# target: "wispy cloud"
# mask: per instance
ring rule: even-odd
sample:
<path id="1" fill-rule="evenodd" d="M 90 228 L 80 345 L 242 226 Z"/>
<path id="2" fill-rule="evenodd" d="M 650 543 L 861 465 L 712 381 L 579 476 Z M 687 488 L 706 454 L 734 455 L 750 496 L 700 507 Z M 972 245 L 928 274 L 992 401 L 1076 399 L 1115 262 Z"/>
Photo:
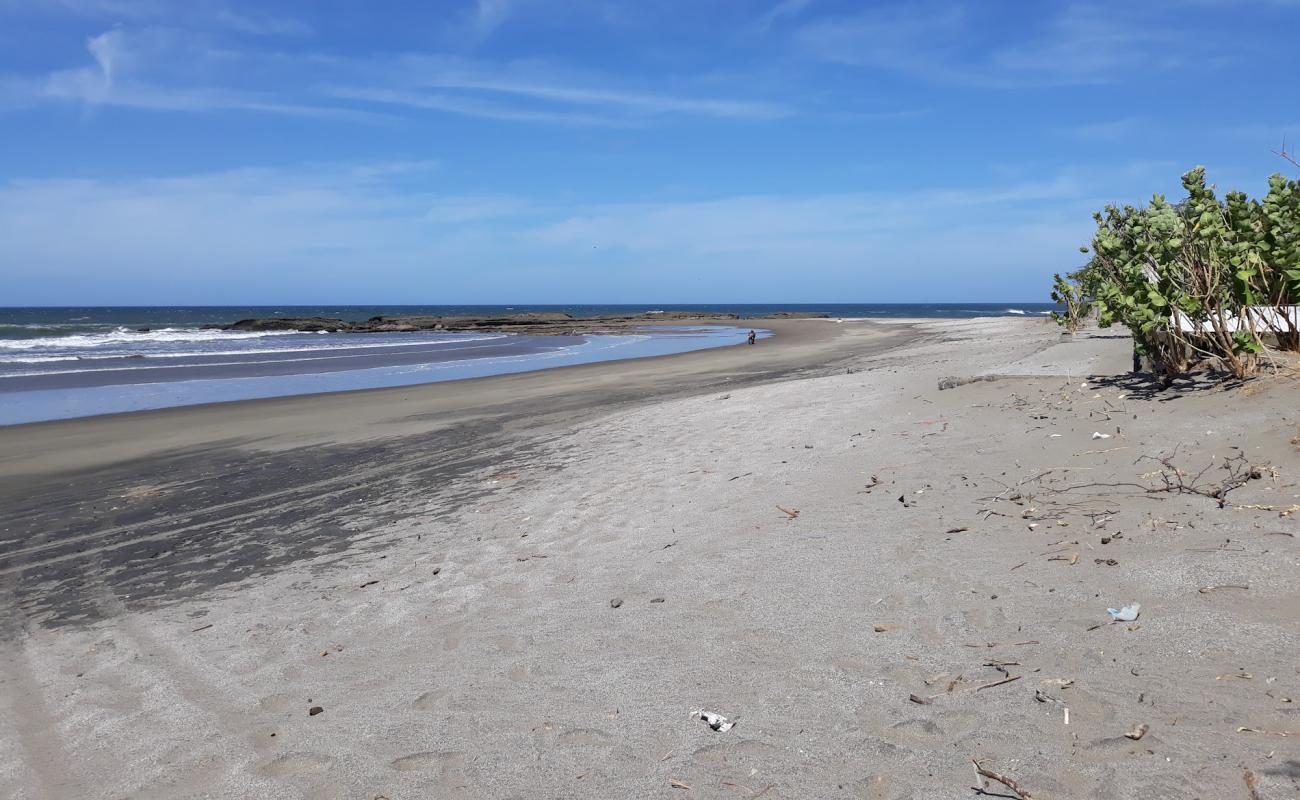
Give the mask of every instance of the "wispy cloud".
<path id="1" fill-rule="evenodd" d="M 11 107 L 54 101 L 76 103 L 91 111 L 105 106 L 140 110 L 199 113 L 233 111 L 365 121 L 382 119 L 381 115 L 368 111 L 289 101 L 272 94 L 219 88 L 171 86 L 154 83 L 133 75 L 152 55 L 136 48 L 124 29 L 113 29 L 86 40 L 86 47 L 94 65 L 56 71 L 44 76 L 9 76 L 0 86 L 0 101 Z"/>
<path id="2" fill-rule="evenodd" d="M 418 91 L 355 86 L 322 86 L 321 91 L 338 99 L 427 111 L 441 112 L 463 116 L 509 122 L 588 126 L 626 126 L 627 122 L 595 114 L 518 108 L 469 97 Z"/>
<path id="3" fill-rule="evenodd" d="M 423 161 L 309 165 L 275 169 L 245 169 L 171 177 L 112 180 L 26 179 L 0 182 L 0 240 L 5 240 L 7 297 L 16 296 L 22 287 L 49 280 L 117 274 L 124 289 L 119 296 L 102 287 L 88 302 L 130 302 L 133 292 L 156 291 L 199 302 L 272 295 L 290 299 L 317 291 L 302 284 L 303 266 L 311 265 L 312 281 L 374 296 L 376 283 L 402 275 L 404 292 L 425 273 L 431 283 L 444 277 L 455 283 L 453 263 L 473 263 L 478 246 L 490 247 L 490 237 L 465 232 L 464 224 L 484 225 L 526 211 L 526 206 L 505 196 L 462 195 L 440 189 L 436 162 Z M 438 258 L 450 259 L 445 270 L 437 269 Z M 78 232 L 74 238 L 65 234 L 71 224 Z"/>
<path id="4" fill-rule="evenodd" d="M 113 23 L 185 25 L 205 28 L 210 27 L 259 36 L 306 36 L 312 33 L 311 26 L 298 19 L 271 14 L 258 9 L 238 10 L 222 0 L 187 0 L 180 2 L 165 0 L 0 0 L 0 16 L 70 16 Z"/>
<path id="5" fill-rule="evenodd" d="M 971 221 L 981 215 L 997 215 L 999 207 L 1016 204 L 1056 202 L 1080 198 L 1085 190 L 1077 178 L 1063 175 L 1052 180 L 972 189 L 926 189 L 903 194 L 850 193 L 807 195 L 751 195 L 690 202 L 614 204 L 594 207 L 531 232 L 540 243 L 573 245 L 594 244 L 648 251 L 675 251 L 704 255 L 722 252 L 762 253 L 775 247 L 792 253 L 800 244 L 831 239 L 856 241 L 884 235 L 905 235 L 917 230 L 940 231 L 956 220 Z"/>
<path id="6" fill-rule="evenodd" d="M 476 0 L 472 23 L 472 27 L 478 38 L 485 38 L 506 22 L 514 6 L 513 0 Z"/>
<path id="7" fill-rule="evenodd" d="M 89 110 L 112 107 L 161 112 L 201 112 L 234 111 L 366 121 L 434 112 L 515 123 L 580 126 L 628 127 L 667 117 L 702 117 L 740 121 L 769 121 L 791 113 L 775 103 L 686 92 L 653 91 L 613 83 L 596 75 L 570 72 L 539 62 L 496 62 L 414 54 L 362 58 L 313 53 L 281 54 L 219 46 L 201 36 L 166 28 L 137 30 L 116 27 L 86 41 L 89 64 L 40 75 L 0 76 L 0 106 L 19 106 L 51 101 L 80 103 Z M 241 86 L 250 82 L 260 88 L 251 90 Z"/>
<path id="8" fill-rule="evenodd" d="M 53 276 L 74 284 L 89 275 L 111 271 L 122 297 L 96 294 L 96 303 L 126 302 L 144 285 L 175 302 L 243 302 L 249 297 L 365 301 L 383 286 L 389 298 L 437 290 L 441 302 L 502 299 L 500 286 L 511 286 L 512 299 L 573 301 L 575 293 L 596 302 L 612 275 L 633 300 L 684 298 L 701 287 L 733 298 L 739 291 L 812 300 L 841 296 L 846 280 L 861 284 L 864 299 L 907 292 L 913 264 L 960 263 L 945 294 L 912 286 L 913 297 L 959 297 L 965 288 L 977 292 L 989 269 L 1030 279 L 1049 265 L 1073 266 L 1072 245 L 1086 238 L 1093 179 L 1063 173 L 1045 180 L 956 189 L 937 187 L 910 192 L 728 195 L 703 200 L 578 204 L 547 197 L 443 189 L 439 165 L 423 160 L 239 170 L 174 177 L 115 180 L 13 180 L 0 184 L 0 236 L 13 269 L 7 289 L 16 294 Z M 311 287 L 301 284 L 304 265 L 311 267 Z M 74 223 L 78 236 L 63 235 Z"/>
<path id="9" fill-rule="evenodd" d="M 1129 117 L 1119 119 L 1102 121 L 1077 125 L 1064 129 L 1067 134 L 1082 141 L 1108 143 L 1126 142 L 1151 131 L 1155 124 L 1151 120 L 1141 117 Z"/>
<path id="10" fill-rule="evenodd" d="M 753 29 L 760 32 L 767 31 L 778 21 L 784 18 L 798 16 L 813 0 L 782 0 L 754 20 Z"/>
<path id="11" fill-rule="evenodd" d="M 876 8 L 851 16 L 819 19 L 800 28 L 794 36 L 806 53 L 823 60 L 896 72 L 930 82 L 985 88 L 1011 88 L 1098 84 L 1115 81 L 1133 69 L 1169 70 L 1182 64 L 1184 44 L 1173 28 L 1141 17 L 1141 9 L 1119 9 L 1083 4 L 1035 7 L 1048 10 L 1046 19 L 1025 21 L 1029 31 L 1018 30 L 1014 40 L 1003 35 L 1003 26 L 976 25 L 978 12 L 974 7 L 932 0 L 925 2 Z"/>

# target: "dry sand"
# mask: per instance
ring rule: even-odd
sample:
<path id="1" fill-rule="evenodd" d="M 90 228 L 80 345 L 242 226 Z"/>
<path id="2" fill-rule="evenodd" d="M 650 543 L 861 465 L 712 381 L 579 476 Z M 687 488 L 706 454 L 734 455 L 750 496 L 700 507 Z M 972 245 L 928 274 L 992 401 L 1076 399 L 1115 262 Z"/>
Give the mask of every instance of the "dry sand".
<path id="1" fill-rule="evenodd" d="M 1065 341 L 1045 321 L 994 320 L 893 323 L 790 321 L 762 346 L 460 384 L 163 412 L 0 430 L 0 564 L 5 618 L 0 717 L 0 795 L 39 798 L 319 798 L 974 797 L 973 757 L 1038 798 L 1285 798 L 1300 792 L 1297 542 L 1300 495 L 1296 382 L 1280 376 L 1235 389 L 1158 393 L 1127 379 L 1128 341 L 1096 334 Z M 1160 491 L 1162 464 L 1141 458 L 1175 452 L 1171 460 L 1200 488 L 1230 476 L 1215 460 L 1241 453 L 1260 472 L 1226 499 Z M 700 707 L 740 721 L 723 733 L 688 715 Z M 1106 608 L 1141 602 L 1137 621 L 1107 625 Z M 941 377 L 1008 376 L 938 391 Z"/>

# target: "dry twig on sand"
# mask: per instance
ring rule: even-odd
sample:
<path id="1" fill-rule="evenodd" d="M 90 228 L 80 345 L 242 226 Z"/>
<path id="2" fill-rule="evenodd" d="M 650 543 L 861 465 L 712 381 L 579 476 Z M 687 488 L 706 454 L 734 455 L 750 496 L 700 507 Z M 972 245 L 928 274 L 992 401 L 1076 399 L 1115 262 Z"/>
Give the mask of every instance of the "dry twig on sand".
<path id="1" fill-rule="evenodd" d="M 787 509 L 777 504 L 776 508 L 783 513 L 787 515 L 789 519 L 794 519 L 798 517 L 800 513 L 798 509 Z"/>
<path id="2" fill-rule="evenodd" d="M 1022 675 L 1017 675 L 1015 676 L 1010 676 L 1000 680 L 989 683 L 976 687 L 975 691 L 985 690 L 983 689 L 991 688 L 1021 679 Z"/>
<path id="3" fill-rule="evenodd" d="M 1299 731 L 1274 731 L 1242 726 L 1237 728 L 1238 733 L 1248 732 L 1253 733 L 1258 733 L 1268 735 L 1275 735 L 1285 737 L 1300 735 Z"/>
<path id="4" fill-rule="evenodd" d="M 1263 469 L 1248 462 L 1244 453 L 1224 458 L 1221 467 L 1229 474 L 1217 483 L 1203 481 L 1204 476 L 1216 465 L 1213 461 L 1194 475 L 1184 472 L 1171 462 L 1177 454 L 1177 447 L 1169 456 L 1142 456 L 1135 463 L 1150 459 L 1156 461 L 1162 466 L 1159 476 L 1163 486 L 1148 489 L 1149 492 L 1168 492 L 1178 494 L 1196 494 L 1216 500 L 1221 508 L 1225 506 L 1228 492 L 1241 487 L 1250 481 L 1263 478 Z"/>
<path id="5" fill-rule="evenodd" d="M 1257 779 L 1253 771 L 1248 768 L 1244 768 L 1243 773 L 1243 778 L 1251 800 L 1263 800 L 1258 790 L 1258 784 Z"/>
<path id="6" fill-rule="evenodd" d="M 977 778 L 981 777 L 990 779 L 1002 784 L 1024 800 L 1033 800 L 1033 797 L 1024 789 L 1019 786 L 1017 782 L 1010 778 L 993 771 L 985 768 L 976 760 L 972 759 L 972 762 Z M 977 791 L 983 794 L 987 792 L 981 787 L 977 787 Z"/>

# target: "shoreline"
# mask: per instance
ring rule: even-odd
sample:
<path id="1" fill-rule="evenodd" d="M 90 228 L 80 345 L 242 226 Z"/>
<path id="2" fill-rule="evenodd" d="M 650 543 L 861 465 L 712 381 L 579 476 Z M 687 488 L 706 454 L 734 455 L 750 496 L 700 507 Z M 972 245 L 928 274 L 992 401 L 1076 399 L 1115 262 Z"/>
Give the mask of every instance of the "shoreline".
<path id="1" fill-rule="evenodd" d="M 88 797 L 573 797 L 744 796 L 738 786 L 773 797 L 955 797 L 969 794 L 972 758 L 1041 797 L 1237 797 L 1248 769 L 1264 798 L 1294 794 L 1299 744 L 1270 732 L 1294 730 L 1296 582 L 1300 456 L 1293 376 L 1281 375 L 1236 390 L 1159 392 L 1127 372 L 1130 342 L 1105 331 L 1067 338 L 1039 320 L 988 319 L 878 325 L 812 323 L 764 355 L 716 351 L 464 382 L 456 392 L 368 393 L 155 412 L 115 424 L 52 423 L 29 440 L 49 450 L 23 472 L 7 459 L 0 585 L 6 647 L 0 651 L 0 793 Z M 1191 474 L 1240 454 L 1260 471 L 1217 503 L 1205 495 L 1159 491 L 1159 454 Z M 701 707 L 740 722 L 717 733 L 689 714 Z M 1141 602 L 1138 620 L 1111 625 L 1105 608 Z M 126 459 L 78 469 L 77 457 Z M 945 376 L 985 379 L 940 389 Z"/>
<path id="2" fill-rule="evenodd" d="M 337 433 L 322 416 L 345 413 L 354 422 L 399 428 L 391 436 L 422 429 L 420 425 L 401 426 L 402 414 L 451 413 L 462 419 L 477 405 L 500 409 L 509 393 L 518 391 L 520 399 L 555 394 L 541 375 L 555 375 L 562 388 L 575 391 L 583 380 L 592 379 L 605 389 L 618 380 L 626 383 L 628 391 L 640 390 L 651 396 L 656 379 L 674 370 L 704 381 L 740 379 L 745 370 L 755 370 L 769 377 L 787 370 L 816 366 L 818 361 L 841 355 L 830 343 L 837 331 L 811 329 L 814 320 L 755 320 L 774 335 L 754 347 L 738 344 L 685 352 L 530 370 L 522 372 L 392 387 L 367 388 L 200 404 L 0 426 L 0 479 L 70 468 L 95 467 L 175 449 L 229 440 L 292 439 L 327 441 Z M 90 451 L 101 447 L 108 448 L 122 439 L 122 454 Z M 69 444 L 76 450 L 62 457 L 48 451 Z M 886 337 L 900 336 L 891 319 Z M 700 324 L 728 324 L 719 318 Z"/>

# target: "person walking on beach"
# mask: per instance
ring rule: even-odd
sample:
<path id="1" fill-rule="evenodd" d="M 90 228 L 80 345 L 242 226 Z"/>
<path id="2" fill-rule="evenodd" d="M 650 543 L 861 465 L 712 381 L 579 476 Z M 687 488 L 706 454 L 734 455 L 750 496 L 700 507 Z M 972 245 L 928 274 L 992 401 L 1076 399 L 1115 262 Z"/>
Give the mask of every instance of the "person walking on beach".
<path id="1" fill-rule="evenodd" d="M 748 334 L 747 341 L 748 345 L 754 345 L 756 341 L 756 332 L 751 329 Z"/>

